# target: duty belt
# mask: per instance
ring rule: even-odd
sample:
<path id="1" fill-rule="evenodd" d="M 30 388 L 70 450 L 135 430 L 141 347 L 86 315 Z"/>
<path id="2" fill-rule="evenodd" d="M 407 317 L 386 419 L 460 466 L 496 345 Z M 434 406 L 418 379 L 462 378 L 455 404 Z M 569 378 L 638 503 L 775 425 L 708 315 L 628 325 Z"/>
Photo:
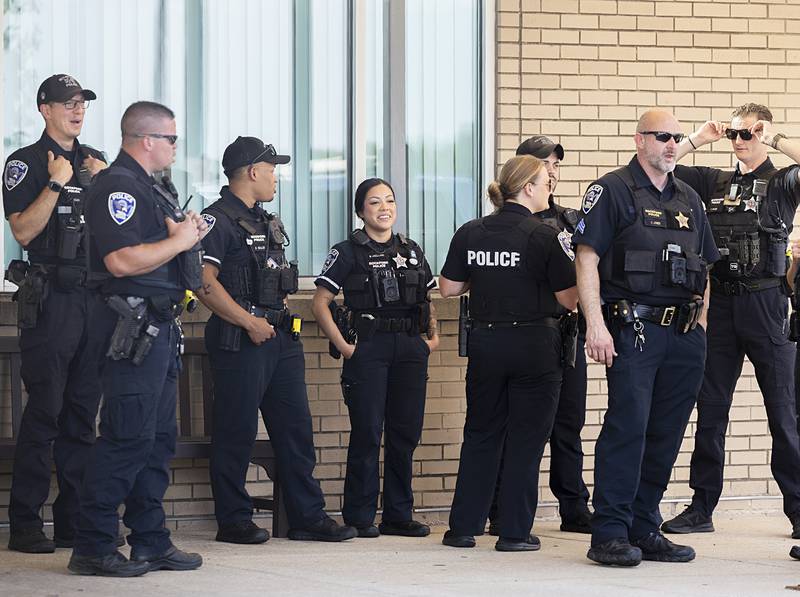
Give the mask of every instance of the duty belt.
<path id="1" fill-rule="evenodd" d="M 640 320 L 652 322 L 664 327 L 670 326 L 673 322 L 681 306 L 651 306 L 622 300 L 611 304 L 603 305 L 603 313 L 607 321 L 627 323 L 627 324 L 635 322 L 637 318 Z"/>
<path id="2" fill-rule="evenodd" d="M 772 288 L 778 287 L 783 285 L 783 278 L 767 278 L 744 281 L 728 280 L 721 280 L 711 277 L 711 290 L 716 293 L 720 293 L 729 296 L 738 296 L 747 293 L 756 292 Z"/>
<path id="3" fill-rule="evenodd" d="M 255 316 L 260 318 L 263 317 L 274 327 L 279 329 L 290 330 L 291 326 L 291 317 L 288 308 L 278 309 L 266 309 L 255 305 L 250 307 L 250 313 Z"/>
<path id="4" fill-rule="evenodd" d="M 554 317 L 544 317 L 540 319 L 525 321 L 500 321 L 494 322 L 478 320 L 470 320 L 470 325 L 471 329 L 487 329 L 510 328 L 533 327 L 548 327 L 556 329 L 560 329 L 560 322 L 558 318 Z"/>
<path id="5" fill-rule="evenodd" d="M 31 266 L 37 265 L 45 269 L 47 273 L 48 279 L 53 281 L 60 287 L 68 290 L 80 286 L 86 286 L 87 276 L 87 272 L 85 268 L 73 265 L 66 265 L 43 263 L 33 263 L 32 261 Z"/>
<path id="6" fill-rule="evenodd" d="M 409 332 L 412 328 L 413 322 L 411 318 L 394 318 L 376 317 L 376 331 L 383 332 Z"/>

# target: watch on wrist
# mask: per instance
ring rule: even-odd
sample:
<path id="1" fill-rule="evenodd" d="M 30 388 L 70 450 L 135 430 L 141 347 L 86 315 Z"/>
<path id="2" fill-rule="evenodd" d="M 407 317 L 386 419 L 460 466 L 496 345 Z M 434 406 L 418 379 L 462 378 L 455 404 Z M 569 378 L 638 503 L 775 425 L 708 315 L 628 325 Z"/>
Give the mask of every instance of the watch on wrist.
<path id="1" fill-rule="evenodd" d="M 780 133 L 776 133 L 773 137 L 772 140 L 771 147 L 777 150 L 778 148 L 778 144 L 781 139 L 785 139 L 787 138 L 785 134 Z"/>
<path id="2" fill-rule="evenodd" d="M 60 193 L 63 189 L 63 185 L 62 185 L 56 181 L 52 180 L 50 180 L 47 184 L 47 188 L 52 191 L 56 193 Z"/>

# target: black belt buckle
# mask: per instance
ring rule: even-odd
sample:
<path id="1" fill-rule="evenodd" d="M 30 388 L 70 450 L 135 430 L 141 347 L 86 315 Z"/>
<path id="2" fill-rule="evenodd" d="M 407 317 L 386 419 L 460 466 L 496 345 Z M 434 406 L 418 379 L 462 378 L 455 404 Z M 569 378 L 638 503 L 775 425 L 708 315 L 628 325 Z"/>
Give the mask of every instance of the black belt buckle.
<path id="1" fill-rule="evenodd" d="M 660 322 L 659 322 L 661 326 L 668 327 L 672 322 L 674 318 L 676 311 L 676 306 L 665 307 L 663 311 Z"/>

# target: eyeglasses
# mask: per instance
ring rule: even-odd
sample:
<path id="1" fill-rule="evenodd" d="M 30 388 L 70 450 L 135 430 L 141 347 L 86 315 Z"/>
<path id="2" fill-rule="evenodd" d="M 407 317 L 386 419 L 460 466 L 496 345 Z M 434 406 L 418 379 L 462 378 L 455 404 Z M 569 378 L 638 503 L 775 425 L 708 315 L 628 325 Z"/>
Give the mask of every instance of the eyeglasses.
<path id="1" fill-rule="evenodd" d="M 737 135 L 744 141 L 748 141 L 752 139 L 753 133 L 748 129 L 734 129 L 728 128 L 725 132 L 726 137 L 731 140 L 736 140 Z"/>
<path id="2" fill-rule="evenodd" d="M 640 134 L 644 135 L 653 134 L 656 140 L 662 143 L 667 143 L 670 139 L 674 139 L 675 143 L 680 143 L 684 139 L 685 135 L 682 133 L 673 133 L 662 131 L 636 131 Z"/>
<path id="3" fill-rule="evenodd" d="M 57 102 L 62 104 L 66 110 L 70 111 L 75 110 L 78 106 L 85 110 L 89 108 L 90 102 L 89 100 L 70 100 L 63 102 Z"/>
<path id="4" fill-rule="evenodd" d="M 264 150 L 256 156 L 250 161 L 249 166 L 253 166 L 263 155 L 269 155 L 273 156 L 278 154 L 272 144 L 268 144 L 264 146 Z"/>
<path id="5" fill-rule="evenodd" d="M 164 139 L 171 145 L 175 145 L 178 139 L 178 135 L 171 135 L 155 133 L 146 133 L 142 134 L 134 134 L 130 136 L 139 138 L 143 138 L 148 137 L 155 138 Z"/>

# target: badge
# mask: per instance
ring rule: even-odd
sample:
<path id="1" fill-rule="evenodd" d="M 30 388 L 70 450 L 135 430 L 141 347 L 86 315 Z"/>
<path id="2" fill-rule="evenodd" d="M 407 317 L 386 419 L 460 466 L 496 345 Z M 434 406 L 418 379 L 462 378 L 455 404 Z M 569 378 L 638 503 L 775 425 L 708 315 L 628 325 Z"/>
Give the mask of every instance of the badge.
<path id="1" fill-rule="evenodd" d="M 406 263 L 407 259 L 399 254 L 392 258 L 392 259 L 395 263 L 397 268 L 407 268 L 407 267 Z"/>
<path id="2" fill-rule="evenodd" d="M 582 218 L 578 223 L 576 227 L 577 232 L 583 234 L 585 230 L 585 220 Z"/>
<path id="3" fill-rule="evenodd" d="M 688 229 L 690 228 L 689 223 L 689 217 L 685 215 L 682 212 L 678 212 L 674 217 L 677 222 L 680 229 L 684 228 Z"/>
<path id="4" fill-rule="evenodd" d="M 128 221 L 134 215 L 136 207 L 136 198 L 129 194 L 124 192 L 113 192 L 108 197 L 108 206 L 109 212 L 113 220 L 119 225 L 121 225 Z"/>
<path id="5" fill-rule="evenodd" d="M 575 258 L 575 254 L 572 248 L 572 235 L 565 230 L 558 234 L 558 239 L 562 249 L 573 262 Z"/>
<path id="6" fill-rule="evenodd" d="M 29 170 L 28 165 L 21 161 L 17 160 L 12 160 L 7 163 L 4 175 L 4 183 L 7 190 L 11 190 L 23 180 Z"/>
<path id="7" fill-rule="evenodd" d="M 587 215 L 597 202 L 602 194 L 604 188 L 599 184 L 594 184 L 587 189 L 582 202 L 582 210 Z"/>
<path id="8" fill-rule="evenodd" d="M 758 213 L 757 212 L 757 200 L 753 198 L 749 198 L 751 199 L 748 199 L 743 202 L 744 206 L 744 211 L 750 211 Z"/>
<path id="9" fill-rule="evenodd" d="M 203 215 L 202 213 L 202 218 L 206 223 L 208 227 L 208 232 L 210 232 L 213 228 L 216 222 L 216 217 L 210 214 L 204 213 Z"/>
<path id="10" fill-rule="evenodd" d="M 336 261 L 339 255 L 338 249 L 331 249 L 324 262 L 322 268 L 320 275 L 324 275 Z"/>

